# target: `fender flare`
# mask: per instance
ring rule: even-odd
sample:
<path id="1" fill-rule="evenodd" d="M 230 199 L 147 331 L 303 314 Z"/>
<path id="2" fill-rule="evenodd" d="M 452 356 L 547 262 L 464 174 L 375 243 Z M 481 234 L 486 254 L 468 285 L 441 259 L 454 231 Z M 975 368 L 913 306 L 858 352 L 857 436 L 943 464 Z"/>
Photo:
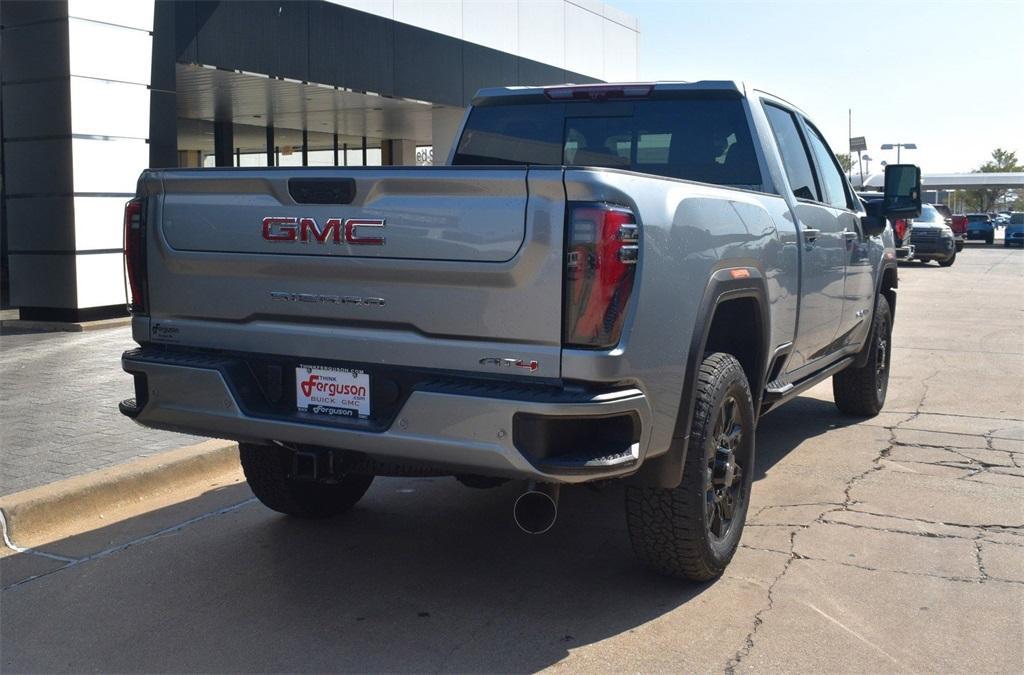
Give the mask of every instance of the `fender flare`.
<path id="1" fill-rule="evenodd" d="M 757 382 L 749 382 L 754 400 L 754 411 L 758 410 L 766 383 L 771 325 L 766 280 L 760 269 L 750 266 L 730 266 L 716 270 L 709 279 L 698 308 L 693 332 L 687 353 L 684 379 L 670 447 L 665 454 L 646 460 L 630 482 L 647 487 L 674 488 L 680 484 L 687 451 L 693 415 L 698 370 L 703 360 L 713 318 L 719 305 L 727 301 L 739 298 L 754 298 L 758 306 L 762 345 L 760 361 L 757 365 Z"/>

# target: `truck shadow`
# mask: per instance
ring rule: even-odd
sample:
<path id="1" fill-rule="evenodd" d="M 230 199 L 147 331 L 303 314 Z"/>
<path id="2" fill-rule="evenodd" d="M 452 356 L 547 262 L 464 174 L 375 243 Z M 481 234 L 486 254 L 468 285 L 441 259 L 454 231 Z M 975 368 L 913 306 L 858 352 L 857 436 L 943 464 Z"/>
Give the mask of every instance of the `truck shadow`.
<path id="1" fill-rule="evenodd" d="M 816 437 L 835 429 L 856 425 L 865 420 L 841 413 L 833 402 L 805 396 L 799 396 L 761 418 L 757 431 L 755 481 L 763 478 L 769 469 L 783 459 L 801 443 L 810 442 Z"/>
<path id="2" fill-rule="evenodd" d="M 223 488 L 172 508 L 176 513 L 156 512 L 44 546 L 40 549 L 88 559 L 54 571 L 61 564 L 27 553 L 2 559 L 5 671 L 274 671 L 307 672 L 536 671 L 561 661 L 575 648 L 615 638 L 627 649 L 645 648 L 630 632 L 672 612 L 672 651 L 699 654 L 722 666 L 740 645 L 753 609 L 736 597 L 763 603 L 763 583 L 750 583 L 751 570 L 708 584 L 676 583 L 643 570 L 633 557 L 627 537 L 621 486 L 565 490 L 559 520 L 551 534 L 537 537 L 521 534 L 511 522 L 511 504 L 520 487 L 511 484 L 492 490 L 470 490 L 448 478 L 378 479 L 362 502 L 348 515 L 329 521 L 298 521 L 275 514 L 253 501 L 245 484 Z M 759 441 L 758 477 L 802 442 L 848 420 L 823 401 L 799 399 L 765 418 Z M 743 629 L 735 639 L 711 646 L 693 626 L 707 620 L 707 613 L 720 613 Z M 33 562 L 45 575 L 28 580 Z M 168 530 L 168 522 L 191 523 Z M 225 512 L 222 505 L 244 503 Z"/>

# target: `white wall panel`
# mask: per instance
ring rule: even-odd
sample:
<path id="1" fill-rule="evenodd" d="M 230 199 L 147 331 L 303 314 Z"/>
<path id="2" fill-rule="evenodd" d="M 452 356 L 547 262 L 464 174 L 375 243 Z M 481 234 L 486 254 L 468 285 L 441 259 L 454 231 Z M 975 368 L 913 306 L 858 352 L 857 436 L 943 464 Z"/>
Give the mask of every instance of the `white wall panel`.
<path id="1" fill-rule="evenodd" d="M 149 154 L 149 145 L 143 140 L 99 140 L 80 138 L 73 138 L 72 143 L 74 193 L 117 193 L 134 194 L 139 174 L 148 166 Z"/>
<path id="2" fill-rule="evenodd" d="M 512 29 L 518 23 L 518 0 L 491 0 L 484 2 L 463 2 L 463 39 L 467 41 L 496 49 L 511 54 L 516 54 L 518 50 L 518 31 Z"/>
<path id="3" fill-rule="evenodd" d="M 603 16 L 607 19 L 620 24 L 634 31 L 639 31 L 639 23 L 637 18 L 609 4 L 603 4 Z"/>
<path id="4" fill-rule="evenodd" d="M 87 19 L 149 31 L 153 31 L 153 18 L 154 2 L 150 0 L 68 0 L 68 12 L 70 17 Z"/>
<path id="5" fill-rule="evenodd" d="M 604 31 L 603 47 L 604 67 L 604 79 L 608 81 L 628 81 L 636 79 L 638 70 L 637 63 L 637 34 L 633 31 L 616 23 L 605 21 L 603 25 Z"/>
<path id="6" fill-rule="evenodd" d="M 128 198 L 123 197 L 107 197 L 77 196 L 74 199 L 75 221 L 75 235 L 76 251 L 122 248 L 123 244 L 123 221 L 124 205 Z"/>
<path id="7" fill-rule="evenodd" d="M 76 273 L 78 308 L 86 308 L 122 304 L 126 302 L 123 265 L 123 256 L 120 252 L 119 253 L 76 255 Z"/>
<path id="8" fill-rule="evenodd" d="M 599 0 L 566 0 L 567 4 L 571 4 L 602 17 L 604 14 L 604 4 Z"/>
<path id="9" fill-rule="evenodd" d="M 75 75 L 131 82 L 148 85 L 151 74 L 152 37 L 148 32 L 80 19 L 69 19 L 69 38 L 70 74 Z"/>
<path id="10" fill-rule="evenodd" d="M 565 67 L 565 36 L 566 32 L 565 13 L 566 4 L 561 0 L 518 0 L 518 56 L 561 68 Z"/>
<path id="11" fill-rule="evenodd" d="M 599 15 L 573 4 L 565 4 L 565 69 L 601 79 L 607 79 L 604 75 L 603 50 L 605 20 Z"/>
<path id="12" fill-rule="evenodd" d="M 76 134 L 131 137 L 145 139 L 149 134 L 150 108 L 150 92 L 145 85 L 125 83 L 72 76 L 70 80 L 71 104 L 71 132 Z"/>
<path id="13" fill-rule="evenodd" d="M 394 16 L 395 20 L 461 39 L 463 35 L 462 20 L 462 0 L 394 0 Z"/>
<path id="14" fill-rule="evenodd" d="M 386 18 L 390 19 L 394 19 L 394 4 L 393 0 L 327 0 L 329 2 Z"/>
<path id="15" fill-rule="evenodd" d="M 454 37 L 526 58 L 600 79 L 637 80 L 637 45 L 639 26 L 636 18 L 600 0 L 327 0 L 333 3 Z M 606 32 L 615 36 L 615 44 L 607 44 Z M 632 40 L 626 39 L 619 28 L 632 34 Z M 627 43 L 635 46 L 631 53 L 626 47 Z"/>

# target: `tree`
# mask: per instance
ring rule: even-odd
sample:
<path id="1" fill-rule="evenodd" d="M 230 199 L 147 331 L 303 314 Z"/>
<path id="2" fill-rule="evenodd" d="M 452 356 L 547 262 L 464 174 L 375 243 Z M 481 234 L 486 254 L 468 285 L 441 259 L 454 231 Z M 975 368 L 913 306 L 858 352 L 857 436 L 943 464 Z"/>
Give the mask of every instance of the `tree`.
<path id="1" fill-rule="evenodd" d="M 842 169 L 842 172 L 847 174 L 851 171 L 852 165 L 852 161 L 850 153 L 844 153 L 842 154 L 837 154 L 836 158 Z"/>
<path id="2" fill-rule="evenodd" d="M 1020 200 L 1020 196 L 1014 190 L 1002 189 L 980 189 L 976 190 L 966 190 L 962 192 L 965 207 L 968 211 L 977 212 L 988 212 L 994 209 L 1000 201 L 1008 202 Z M 1019 172 L 1024 171 L 1024 165 L 1019 163 L 1015 152 L 996 148 L 991 155 L 992 159 L 972 172 L 977 173 L 996 173 Z"/>

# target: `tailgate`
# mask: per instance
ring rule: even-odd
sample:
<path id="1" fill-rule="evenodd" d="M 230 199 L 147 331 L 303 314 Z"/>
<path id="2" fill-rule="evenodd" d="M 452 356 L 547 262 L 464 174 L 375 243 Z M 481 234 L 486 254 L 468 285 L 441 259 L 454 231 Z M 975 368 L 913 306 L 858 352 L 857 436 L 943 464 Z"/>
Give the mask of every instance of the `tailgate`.
<path id="1" fill-rule="evenodd" d="M 502 262 L 513 258 L 524 240 L 527 197 L 526 169 L 494 170 L 384 168 L 367 170 L 257 171 L 169 172 L 164 176 L 161 233 L 170 247 L 179 251 L 284 255 Z"/>
<path id="2" fill-rule="evenodd" d="M 460 371 L 509 372 L 497 359 L 536 361 L 536 369 L 513 368 L 517 375 L 554 378 L 559 376 L 564 191 L 560 169 L 412 167 L 381 168 L 176 170 L 144 173 L 143 189 L 147 197 L 147 268 L 150 324 L 140 337 L 148 341 L 348 363 L 399 365 Z"/>

